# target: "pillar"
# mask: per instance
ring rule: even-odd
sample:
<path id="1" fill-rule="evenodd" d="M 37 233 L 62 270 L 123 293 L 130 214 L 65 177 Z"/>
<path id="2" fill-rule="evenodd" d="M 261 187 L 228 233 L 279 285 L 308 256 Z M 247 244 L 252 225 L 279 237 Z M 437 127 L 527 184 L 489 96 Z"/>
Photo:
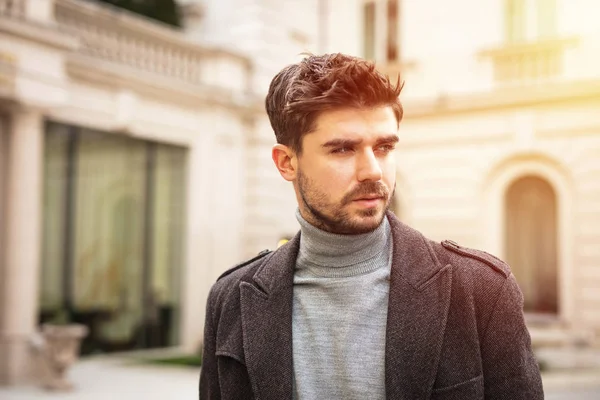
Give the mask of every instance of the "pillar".
<path id="1" fill-rule="evenodd" d="M 12 112 L 9 117 L 9 131 L 7 147 L 8 152 L 6 178 L 6 224 L 4 228 L 4 257 L 0 295 L 2 296 L 0 318 L 0 384 L 16 384 L 31 380 L 33 372 L 32 355 L 30 340 L 37 327 L 39 263 L 41 231 L 41 210 L 43 162 L 43 119 L 41 113 L 35 110 L 21 108 Z"/>

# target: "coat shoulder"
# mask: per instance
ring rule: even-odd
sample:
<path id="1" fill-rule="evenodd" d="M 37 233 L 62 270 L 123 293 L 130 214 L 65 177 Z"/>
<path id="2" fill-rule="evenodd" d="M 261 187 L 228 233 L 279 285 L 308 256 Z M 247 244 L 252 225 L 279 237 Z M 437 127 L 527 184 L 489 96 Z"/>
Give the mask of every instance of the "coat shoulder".
<path id="1" fill-rule="evenodd" d="M 209 295 L 209 302 L 213 301 L 219 304 L 223 302 L 231 301 L 239 296 L 239 291 L 238 289 L 240 282 L 251 280 L 256 271 L 273 251 L 269 250 L 263 250 L 254 257 L 238 264 L 230 268 L 220 275 L 212 286 Z"/>
<path id="2" fill-rule="evenodd" d="M 255 263 L 271 253 L 271 250 L 265 249 L 257 254 L 256 256 L 250 259 L 240 263 L 234 266 L 226 271 L 217 278 L 217 282 L 218 281 L 235 272 L 239 270 L 254 264 Z"/>
<path id="3" fill-rule="evenodd" d="M 441 242 L 441 246 L 452 253 L 453 256 L 461 259 L 478 261 L 480 263 L 506 278 L 510 277 L 511 271 L 509 265 L 505 262 L 497 257 L 490 254 L 484 251 L 470 248 L 462 246 L 451 240 L 445 240 Z"/>

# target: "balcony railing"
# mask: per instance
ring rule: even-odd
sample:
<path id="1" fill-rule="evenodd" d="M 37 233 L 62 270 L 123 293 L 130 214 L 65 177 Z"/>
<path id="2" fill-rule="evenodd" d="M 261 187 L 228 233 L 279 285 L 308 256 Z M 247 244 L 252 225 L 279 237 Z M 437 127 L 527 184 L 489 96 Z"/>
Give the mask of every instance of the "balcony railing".
<path id="1" fill-rule="evenodd" d="M 541 82 L 558 79 L 563 75 L 564 71 L 565 50 L 575 42 L 572 40 L 549 40 L 547 41 L 509 45 L 494 49 L 481 52 L 481 56 L 487 59 L 491 59 L 493 66 L 493 73 L 494 81 L 499 84 L 515 84 Z"/>
<path id="2" fill-rule="evenodd" d="M 22 18 L 25 13 L 25 5 L 26 0 L 0 0 L 0 16 L 15 18 Z"/>
<path id="3" fill-rule="evenodd" d="M 201 68 L 202 60 L 206 55 L 205 49 L 186 40 L 182 34 L 175 29 L 160 25 L 119 10 L 78 0 L 55 0 L 55 18 L 60 30 L 75 36 L 81 41 L 80 53 L 108 61 L 192 83 L 201 83 Z"/>

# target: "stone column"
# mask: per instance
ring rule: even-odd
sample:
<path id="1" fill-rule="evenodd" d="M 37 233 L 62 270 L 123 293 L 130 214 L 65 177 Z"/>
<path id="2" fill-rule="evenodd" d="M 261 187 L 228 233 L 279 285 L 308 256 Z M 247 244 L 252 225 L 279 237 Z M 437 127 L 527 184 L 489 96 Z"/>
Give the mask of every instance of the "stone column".
<path id="1" fill-rule="evenodd" d="M 5 250 L 3 264 L 3 280 L 0 292 L 3 298 L 0 304 L 3 308 L 0 313 L 0 384 L 16 384 L 31 380 L 33 374 L 32 353 L 30 346 L 30 340 L 37 327 L 39 264 L 39 258 L 41 242 L 41 216 L 43 144 L 43 119 L 41 113 L 34 110 L 21 108 L 12 112 L 9 117 L 8 157 L 6 180 L 6 224 L 4 228 Z"/>

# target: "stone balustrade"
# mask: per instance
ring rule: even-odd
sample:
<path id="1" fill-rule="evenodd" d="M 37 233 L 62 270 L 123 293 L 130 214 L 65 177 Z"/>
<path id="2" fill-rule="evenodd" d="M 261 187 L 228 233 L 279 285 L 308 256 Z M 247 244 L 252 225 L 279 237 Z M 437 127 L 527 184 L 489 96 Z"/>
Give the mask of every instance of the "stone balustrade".
<path id="1" fill-rule="evenodd" d="M 80 53 L 140 70 L 154 73 L 192 83 L 201 83 L 201 64 L 206 55 L 206 50 L 196 44 L 190 42 L 176 29 L 148 21 L 143 18 L 115 8 L 78 0 L 55 0 L 55 19 L 60 30 L 76 37 L 80 40 Z"/>
<path id="2" fill-rule="evenodd" d="M 15 18 L 22 18 L 25 13 L 26 0 L 0 0 L 0 16 Z"/>
<path id="3" fill-rule="evenodd" d="M 537 42 L 507 45 L 500 48 L 485 51 L 480 54 L 491 61 L 493 66 L 493 73 L 494 81 L 498 84 L 518 84 L 536 82 L 545 82 L 562 78 L 564 73 L 564 65 L 565 51 L 570 45 L 575 44 L 573 40 L 563 40 L 558 39 Z"/>

